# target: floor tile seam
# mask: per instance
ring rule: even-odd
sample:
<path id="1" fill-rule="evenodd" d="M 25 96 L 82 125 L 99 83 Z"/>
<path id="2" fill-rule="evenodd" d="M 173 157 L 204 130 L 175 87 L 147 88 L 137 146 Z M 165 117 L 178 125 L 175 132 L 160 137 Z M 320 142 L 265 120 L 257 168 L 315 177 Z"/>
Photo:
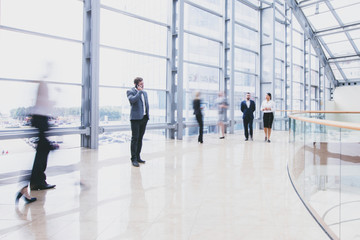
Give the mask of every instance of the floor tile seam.
<path id="1" fill-rule="evenodd" d="M 150 226 L 148 227 L 147 228 L 144 233 L 143 236 L 146 239 L 151 229 L 158 221 L 158 220 L 165 211 L 165 209 L 163 209 L 163 210 L 159 212 L 157 216 L 152 220 Z"/>
<path id="2" fill-rule="evenodd" d="M 194 218 L 193 223 L 191 226 L 191 228 L 189 232 L 189 235 L 188 240 L 190 240 L 192 235 L 193 230 L 195 225 L 198 220 L 200 211 L 203 206 L 204 203 L 206 198 L 205 196 L 206 196 L 207 191 L 209 191 L 211 190 L 207 187 L 205 187 L 205 189 L 206 189 L 202 195 L 202 199 L 200 204 L 197 208 L 196 213 Z M 208 180 L 207 185 L 208 186 L 210 183 Z"/>

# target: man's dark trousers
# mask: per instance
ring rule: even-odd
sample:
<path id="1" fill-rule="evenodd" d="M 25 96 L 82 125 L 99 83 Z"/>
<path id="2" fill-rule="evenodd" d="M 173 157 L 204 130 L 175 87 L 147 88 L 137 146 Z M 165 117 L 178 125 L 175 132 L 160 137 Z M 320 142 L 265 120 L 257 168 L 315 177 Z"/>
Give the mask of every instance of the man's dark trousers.
<path id="1" fill-rule="evenodd" d="M 142 142 L 148 120 L 148 116 L 146 115 L 144 115 L 143 119 L 139 120 L 131 120 L 131 128 L 132 132 L 131 145 L 131 161 L 136 161 L 141 160 L 140 155 L 141 150 L 142 146 Z"/>
<path id="2" fill-rule="evenodd" d="M 244 118 L 243 121 L 244 128 L 245 138 L 248 139 L 249 137 L 249 131 L 248 131 L 250 128 L 250 137 L 253 137 L 253 118 Z"/>

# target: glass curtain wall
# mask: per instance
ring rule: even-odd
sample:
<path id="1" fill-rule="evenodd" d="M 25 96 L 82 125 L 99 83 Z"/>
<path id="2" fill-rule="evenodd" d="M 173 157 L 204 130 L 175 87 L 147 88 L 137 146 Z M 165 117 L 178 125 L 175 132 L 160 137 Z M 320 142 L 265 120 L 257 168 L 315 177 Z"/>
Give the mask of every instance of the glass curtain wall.
<path id="1" fill-rule="evenodd" d="M 287 63 L 286 67 L 287 79 L 287 100 L 286 102 L 288 110 L 324 110 L 326 101 L 330 101 L 330 81 L 328 81 L 324 75 L 324 70 L 320 63 L 315 51 L 311 45 L 309 40 L 305 37 L 304 32 L 293 14 L 291 9 L 287 7 L 286 14 L 287 17 L 291 23 L 286 25 L 286 59 Z"/>
<path id="2" fill-rule="evenodd" d="M 184 108 L 183 117 L 188 124 L 196 122 L 193 112 L 193 107 L 192 103 L 196 92 L 201 92 L 202 105 L 205 125 L 204 128 L 204 133 L 208 133 L 216 131 L 217 111 L 216 100 L 218 92 L 220 88 L 220 82 L 222 78 L 223 64 L 222 47 L 224 34 L 223 23 L 223 19 L 224 5 L 222 0 L 199 0 L 195 1 L 184 1 L 184 60 L 183 64 L 184 74 L 183 72 L 184 102 L 183 104 Z M 198 126 L 186 128 L 186 134 L 191 135 L 197 134 Z"/>
<path id="3" fill-rule="evenodd" d="M 195 92 L 201 91 L 204 108 L 205 133 L 217 132 L 217 111 L 215 102 L 219 90 L 225 90 L 230 105 L 227 116 L 228 121 L 235 123 L 234 130 L 242 130 L 242 115 L 239 105 L 249 91 L 257 105 L 254 122 L 261 122 L 260 105 L 267 92 L 272 92 L 278 110 L 324 110 L 326 100 L 330 100 L 333 87 L 326 77 L 318 59 L 291 11 L 282 0 L 265 1 L 251 0 L 182 0 L 184 7 L 183 20 L 178 12 L 180 1 L 156 0 L 152 1 L 140 0 L 101 0 L 99 14 L 99 58 L 99 85 L 98 106 L 90 104 L 89 108 L 99 107 L 99 129 L 115 131 L 130 131 L 129 116 L 130 106 L 125 92 L 133 86 L 133 79 L 139 76 L 144 78 L 146 89 L 149 95 L 151 112 L 149 124 L 173 124 L 178 106 L 181 107 L 186 136 L 197 134 L 197 124 L 193 115 L 192 102 Z M 39 81 L 44 80 L 48 82 L 51 98 L 56 102 L 54 126 L 84 128 L 85 124 L 81 122 L 81 109 L 88 107 L 82 98 L 84 89 L 84 62 L 88 60 L 83 51 L 84 39 L 84 18 L 84 2 L 77 0 L 55 0 L 50 3 L 45 0 L 0 0 L 0 101 L 7 104 L 0 104 L 0 128 L 26 128 L 26 114 L 35 101 L 36 88 Z M 286 112 L 276 112 L 274 126 L 276 130 L 286 129 Z M 181 81 L 182 87 L 181 93 L 183 104 L 176 104 L 177 94 L 176 86 Z M 180 37 L 177 28 L 181 19 L 184 23 L 184 31 Z M 182 68 L 177 69 L 180 50 L 183 54 Z M 183 80 L 173 76 L 176 71 L 182 71 Z M 156 134 L 164 135 L 166 129 L 160 129 Z M 179 45 L 178 37 L 183 38 L 183 47 Z M 86 44 L 91 43 L 86 37 Z"/>
<path id="4" fill-rule="evenodd" d="M 26 138 L 24 142 L 21 134 L 31 130 L 29 113 L 35 104 L 39 82 L 44 80 L 47 84 L 49 98 L 54 104 L 51 113 L 50 126 L 59 128 L 76 135 L 53 136 L 49 139 L 58 143 L 64 148 L 80 147 L 80 137 L 82 93 L 83 12 L 83 2 L 74 0 L 55 0 L 51 1 L 41 0 L 0 0 L 0 7 L 0 135 L 2 152 L 8 152 L 12 153 L 29 151 L 33 150 L 34 138 Z"/>
<path id="5" fill-rule="evenodd" d="M 0 123 L 0 129 L 23 128 L 29 125 L 28 115 L 31 107 L 35 104 L 38 83 L 45 80 L 48 84 L 49 97 L 55 104 L 52 114 L 57 117 L 52 120 L 52 125 L 61 127 L 76 126 L 81 126 L 80 120 L 82 75 L 82 43 L 83 21 L 83 5 L 82 1 L 66 0 L 56 0 L 52 1 L 40 0 L 29 1 L 25 0 L 1 0 L 0 5 Z M 67 18 L 62 17 L 65 11 Z"/>
<path id="6" fill-rule="evenodd" d="M 148 1 L 144 0 L 140 1 L 124 1 L 102 0 L 100 8 L 100 44 L 99 89 L 99 102 L 100 126 L 109 126 L 125 124 L 129 124 L 130 105 L 126 95 L 126 91 L 135 86 L 133 82 L 136 77 L 142 77 L 144 80 L 145 89 L 148 95 L 151 112 L 150 117 L 150 123 L 166 123 L 167 59 L 168 12 L 169 6 L 169 1 L 164 0 Z"/>
<path id="7" fill-rule="evenodd" d="M 240 106 L 241 103 L 245 98 L 247 92 L 251 93 L 252 100 L 256 102 L 257 109 L 255 113 L 255 120 L 259 117 L 259 107 L 261 103 L 259 97 L 259 72 L 260 68 L 259 55 L 259 1 L 251 1 L 251 5 L 246 1 L 235 1 L 234 44 L 234 91 L 234 117 L 237 124 L 235 126 L 235 130 L 243 130 L 242 118 L 242 114 Z M 230 87 L 228 84 L 228 90 Z"/>

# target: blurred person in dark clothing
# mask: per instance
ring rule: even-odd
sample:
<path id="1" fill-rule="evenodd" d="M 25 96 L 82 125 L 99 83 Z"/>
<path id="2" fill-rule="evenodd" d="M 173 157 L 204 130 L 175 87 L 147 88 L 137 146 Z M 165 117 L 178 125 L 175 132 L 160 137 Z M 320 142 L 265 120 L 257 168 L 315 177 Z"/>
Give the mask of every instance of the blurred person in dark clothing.
<path id="1" fill-rule="evenodd" d="M 54 149 L 54 148 L 47 138 L 45 133 L 49 130 L 49 125 L 48 121 L 51 114 L 53 108 L 54 102 L 49 100 L 48 88 L 46 82 L 40 81 L 38 89 L 36 103 L 32 111 L 31 125 L 38 129 L 38 140 L 36 148 L 36 153 L 31 175 L 30 182 L 30 186 L 31 190 L 41 190 L 53 188 L 57 185 L 48 184 L 46 181 L 46 176 L 45 171 L 47 167 L 48 155 L 50 151 Z"/>
<path id="2" fill-rule="evenodd" d="M 202 111 L 203 107 L 201 107 L 201 102 L 200 97 L 201 93 L 199 92 L 197 92 L 195 96 L 195 100 L 194 98 L 193 103 L 194 114 L 199 125 L 199 132 L 198 141 L 199 143 L 203 143 L 203 116 Z"/>
<path id="3" fill-rule="evenodd" d="M 37 96 L 35 105 L 32 109 L 31 125 L 38 129 L 38 135 L 37 140 L 36 153 L 32 169 L 31 174 L 26 173 L 22 175 L 22 178 L 20 182 L 21 188 L 17 193 L 15 203 L 16 201 L 16 205 L 23 196 L 25 203 L 30 203 L 36 201 L 37 199 L 31 197 L 28 191 L 28 186 L 30 181 L 30 186 L 31 190 L 40 190 L 53 188 L 56 186 L 47 183 L 46 180 L 45 170 L 46 170 L 49 151 L 53 149 L 52 145 L 50 143 L 46 137 L 45 132 L 49 130 L 48 118 L 49 118 L 54 103 L 49 100 L 48 90 L 46 83 L 47 82 L 41 81 L 38 87 Z"/>

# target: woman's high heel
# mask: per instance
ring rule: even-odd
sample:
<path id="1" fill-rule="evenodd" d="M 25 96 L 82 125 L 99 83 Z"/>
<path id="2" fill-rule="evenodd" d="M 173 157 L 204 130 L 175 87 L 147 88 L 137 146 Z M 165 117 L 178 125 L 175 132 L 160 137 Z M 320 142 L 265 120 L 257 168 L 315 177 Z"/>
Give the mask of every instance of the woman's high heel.
<path id="1" fill-rule="evenodd" d="M 20 192 L 19 191 L 16 197 L 15 201 L 16 205 L 18 203 L 20 198 L 23 197 L 26 203 L 31 203 L 37 200 L 37 198 L 28 198 L 25 196 Z"/>

